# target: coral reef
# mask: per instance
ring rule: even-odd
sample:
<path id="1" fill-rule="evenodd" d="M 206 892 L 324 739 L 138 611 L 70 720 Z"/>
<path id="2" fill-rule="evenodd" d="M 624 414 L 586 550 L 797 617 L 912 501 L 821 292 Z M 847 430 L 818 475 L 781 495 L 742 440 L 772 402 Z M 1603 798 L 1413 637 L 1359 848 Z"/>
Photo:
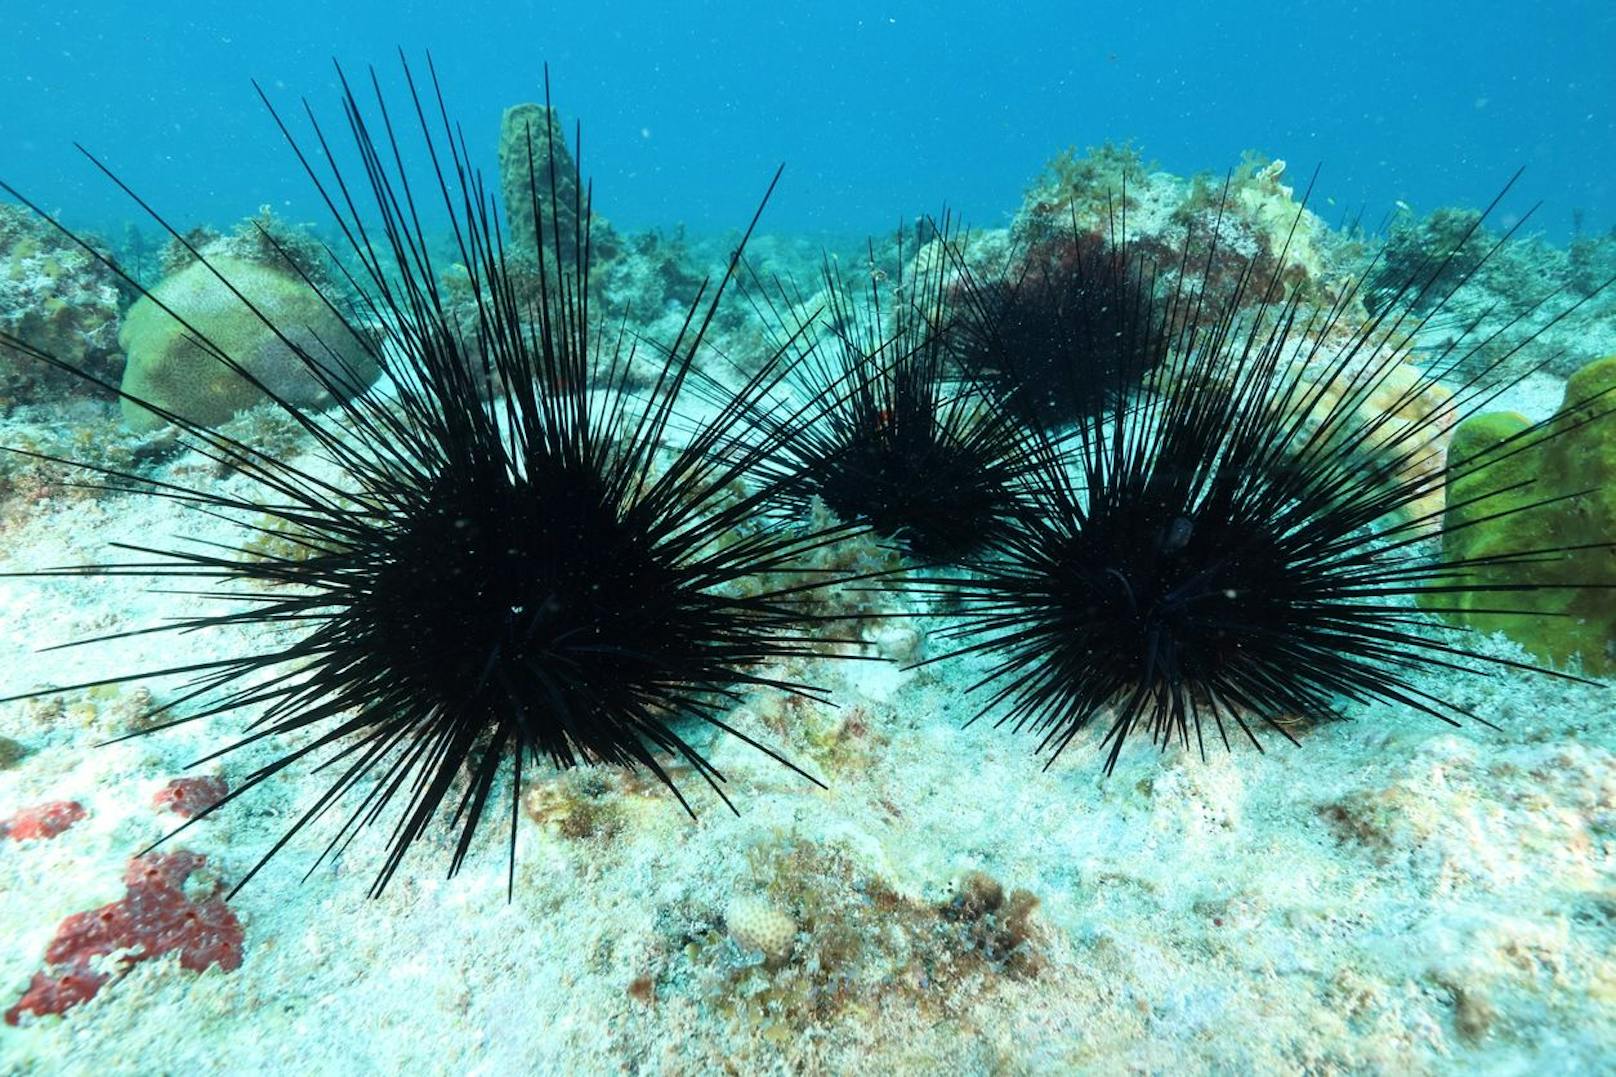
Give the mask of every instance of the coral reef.
<path id="1" fill-rule="evenodd" d="M 575 268 L 573 249 L 588 221 L 588 286 L 591 304 L 615 317 L 629 317 L 653 337 L 676 337 L 689 300 L 720 262 L 702 264 L 690 247 L 682 227 L 623 235 L 592 205 L 592 197 L 579 189 L 577 163 L 567 143 L 568 131 L 555 108 L 526 102 L 505 110 L 497 147 L 500 182 L 508 232 L 502 248 L 504 276 L 514 290 L 523 311 L 536 310 L 541 285 L 534 219 L 535 197 L 545 219 L 543 253 L 552 287 Z M 480 302 L 487 303 L 486 281 L 475 282 L 460 247 L 450 247 L 440 276 L 451 314 L 461 330 L 474 367 L 479 366 L 482 344 L 477 336 Z M 626 384 L 632 388 L 650 387 L 659 371 L 654 349 L 644 349 L 629 361 Z M 718 310 L 714 328 L 721 328 L 735 319 L 728 306 Z M 500 389 L 497 369 L 490 374 L 494 391 Z M 553 195 L 555 221 L 548 219 Z"/>
<path id="2" fill-rule="evenodd" d="M 1128 246 L 1154 261 L 1167 285 L 1185 254 L 1197 287 L 1204 288 L 1213 306 L 1239 291 L 1239 279 L 1250 267 L 1251 279 L 1277 282 L 1281 289 L 1324 302 L 1339 297 L 1348 275 L 1332 268 L 1331 247 L 1337 240 L 1322 220 L 1298 200 L 1293 186 L 1285 182 L 1287 162 L 1248 152 L 1224 180 L 1205 175 L 1185 179 L 1146 165 L 1135 149 L 1108 145 L 1080 157 L 1069 150 L 1053 159 L 1027 193 L 1011 231 L 1024 247 L 1087 232 L 1108 235 L 1125 231 Z M 1262 297 L 1255 288 L 1245 300 L 1253 304 Z"/>
<path id="3" fill-rule="evenodd" d="M 93 376 L 114 382 L 123 363 L 117 340 L 119 295 L 116 275 L 86 251 L 21 206 L 0 203 L 0 332 L 28 341 Z M 75 394 L 111 398 L 111 394 L 63 371 L 0 348 L 0 414 L 16 405 L 56 401 Z"/>
<path id="4" fill-rule="evenodd" d="M 649 321 L 669 310 L 681 315 L 685 297 L 696 294 L 706 277 L 701 261 L 681 226 L 666 232 L 654 229 L 629 235 L 624 241 L 620 255 L 608 263 L 594 266 L 594 278 L 610 310 L 630 312 L 639 319 Z"/>
<path id="5" fill-rule="evenodd" d="M 1574 234 L 1565 256 L 1567 269 L 1566 282 L 1572 294 L 1584 296 L 1591 295 L 1616 276 L 1616 225 L 1604 233 L 1590 234 L 1583 230 L 1581 213 L 1574 215 Z"/>
<path id="6" fill-rule="evenodd" d="M 567 143 L 566 127 L 553 107 L 534 103 L 523 103 L 508 107 L 502 115 L 497 153 L 503 204 L 506 208 L 510 250 L 529 254 L 537 249 L 535 210 L 537 205 L 548 205 L 552 184 L 556 192 L 556 202 L 567 209 L 553 225 L 565 238 L 564 247 L 571 248 L 570 238 L 580 223 L 570 208 L 580 203 L 577 169 Z M 549 257 L 556 236 L 547 234 L 544 254 Z"/>
<path id="7" fill-rule="evenodd" d="M 1428 310 L 1470 277 L 1483 272 L 1491 279 L 1518 272 L 1520 257 L 1513 248 L 1496 259 L 1487 257 L 1498 238 L 1483 226 L 1482 211 L 1467 207 L 1442 207 L 1419 219 L 1410 214 L 1399 214 L 1363 286 L 1366 305 L 1374 311 L 1396 298 L 1410 281 L 1417 282 L 1419 291 L 1407 297 L 1416 310 Z M 1526 300 L 1524 293 L 1511 296 L 1516 305 Z"/>
<path id="8" fill-rule="evenodd" d="M 522 797 L 522 807 L 528 818 L 560 837 L 573 841 L 609 842 L 634 823 L 641 809 L 656 811 L 655 784 L 640 774 L 601 767 L 578 767 L 533 781 Z M 688 767 L 669 765 L 670 772 L 683 778 Z"/>
<path id="9" fill-rule="evenodd" d="M 1540 235 L 1511 235 L 1509 242 L 1486 224 L 1480 211 L 1467 207 L 1441 207 L 1421 217 L 1403 205 L 1381 243 L 1361 242 L 1356 256 L 1343 256 L 1340 261 L 1363 275 L 1362 295 L 1367 309 L 1378 312 L 1395 301 L 1408 306 L 1421 320 L 1408 320 L 1420 350 L 1434 354 L 1463 343 L 1453 353 L 1460 375 L 1486 370 L 1506 377 L 1541 367 L 1562 378 L 1601 355 L 1616 350 L 1616 294 L 1606 286 L 1616 277 L 1616 235 L 1576 234 L 1568 248 L 1552 245 Z M 1509 345 L 1515 334 L 1528 326 L 1542 330 L 1536 348 L 1517 352 Z M 1423 320 L 1440 306 L 1443 317 Z"/>
<path id="10" fill-rule="evenodd" d="M 24 705 L 24 717 L 45 738 L 54 742 L 65 734 L 70 741 L 86 730 L 114 736 L 150 727 L 155 698 L 145 686 L 131 689 L 99 685 L 81 692 L 47 695 L 28 700 Z"/>
<path id="11" fill-rule="evenodd" d="M 1606 675 L 1616 670 L 1616 520 L 1616 390 L 1616 355 L 1586 365 L 1567 382 L 1563 405 L 1539 432 L 1518 413 L 1488 413 L 1458 424 L 1449 448 L 1444 553 L 1448 559 L 1473 562 L 1455 582 L 1466 585 L 1523 582 L 1546 586 L 1505 596 L 1483 590 L 1431 595 L 1422 603 L 1451 613 L 1458 622 L 1486 631 L 1503 631 L 1540 659 L 1562 664 L 1579 654 L 1585 672 Z M 1510 552 L 1543 550 L 1571 544 L 1589 548 L 1483 563 Z M 1520 512 L 1510 510 L 1559 498 L 1558 503 Z M 1501 608 L 1519 610 L 1528 615 L 1493 612 Z"/>
<path id="12" fill-rule="evenodd" d="M 199 972 L 215 964 L 227 972 L 239 968 L 244 934 L 241 924 L 220 894 L 221 886 L 192 879 L 204 868 L 205 858 L 185 850 L 135 857 L 125 871 L 126 896 L 116 902 L 66 918 L 45 951 L 46 969 L 35 974 L 24 996 L 3 1015 L 7 1024 L 18 1025 L 24 1012 L 36 1015 L 58 1014 L 95 996 L 114 975 L 126 971 L 130 965 L 178 951 L 180 967 Z"/>
<path id="13" fill-rule="evenodd" d="M 270 205 L 263 205 L 257 214 L 241 221 L 224 233 L 202 224 L 180 237 L 171 237 L 161 250 L 158 259 L 159 278 L 175 276 L 203 259 L 229 258 L 246 261 L 274 269 L 289 275 L 306 279 L 327 297 L 347 296 L 350 292 L 344 287 L 345 275 L 335 263 L 326 243 L 317 238 L 312 225 L 289 222 L 276 215 Z M 133 257 L 143 257 L 144 244 L 129 253 Z"/>
<path id="14" fill-rule="evenodd" d="M 767 666 L 767 677 L 827 687 L 843 706 L 777 692 L 723 710 L 724 721 L 799 760 L 831 789 L 803 788 L 701 722 L 679 718 L 672 731 L 749 798 L 744 818 L 705 811 L 698 829 L 673 814 L 649 770 L 534 765 L 518 773 L 523 853 L 508 897 L 502 833 L 477 835 L 463 887 L 407 873 L 374 901 L 350 885 L 360 858 L 337 855 L 330 887 L 297 887 L 297 874 L 269 873 L 229 905 L 213 872 L 239 877 L 235 852 L 272 841 L 325 791 L 289 781 L 264 790 L 259 805 L 186 832 L 192 849 L 134 859 L 111 905 L 134 838 L 195 816 L 285 751 L 263 741 L 222 762 L 230 777 L 169 777 L 215 742 L 209 725 L 84 753 L 83 744 L 163 721 L 151 693 L 111 684 L 0 707 L 0 772 L 11 817 L 0 823 L 6 991 L 0 1070 L 154 1068 L 205 1073 L 222 1056 L 244 1071 L 429 1070 L 476 1057 L 493 1070 L 604 1072 L 1290 1072 L 1597 1071 L 1616 1038 L 1616 765 L 1610 703 L 1589 686 L 1502 676 L 1463 686 L 1438 664 L 1413 683 L 1501 727 L 1457 731 L 1410 722 L 1397 701 L 1352 707 L 1353 723 L 1309 725 L 1308 749 L 1204 761 L 1172 744 L 1096 783 L 1084 767 L 1035 768 L 983 729 L 958 729 L 976 670 L 964 665 L 900 672 L 876 662 L 828 670 L 809 649 Z M 1450 525 L 1509 507 L 1466 508 L 1466 485 L 1534 480 L 1521 502 L 1599 487 L 1565 508 L 1453 529 L 1445 541 L 1507 551 L 1615 536 L 1616 419 L 1602 419 L 1488 468 L 1479 454 L 1529 426 L 1520 416 L 1474 417 L 1460 431 L 1445 492 L 1451 396 L 1405 356 L 1372 386 L 1324 363 L 1313 419 L 1347 400 L 1352 420 L 1410 454 L 1387 480 L 1422 494 L 1396 511 L 1429 519 L 1452 496 Z M 1115 179 L 1126 172 L 1129 235 L 1172 256 L 1224 206 L 1225 242 L 1309 299 L 1338 294 L 1338 238 L 1298 211 L 1282 166 L 1251 158 L 1232 181 L 1168 177 L 1122 146 L 1052 161 L 1038 213 L 1094 236 L 1124 203 Z M 111 532 L 230 542 L 254 565 L 317 560 L 319 535 L 280 515 L 243 512 L 244 533 L 114 492 L 46 483 L 34 460 L 0 453 L 4 570 L 86 559 L 88 544 Z M 7 443 L 234 496 L 253 476 L 178 447 L 171 429 L 141 437 L 105 429 L 105 407 L 81 402 L 52 426 L 11 425 Z M 682 319 L 708 253 L 676 231 L 624 237 L 622 254 L 589 273 L 631 335 L 658 318 Z M 66 621 L 71 632 L 114 632 L 135 609 L 154 619 L 191 615 L 189 597 L 139 599 L 109 577 L 80 604 L 56 609 L 20 584 L 5 593 L 11 669 L 60 685 L 70 665 L 25 651 Z M 807 591 L 803 607 L 905 666 L 942 637 L 877 586 Z M 1465 610 L 1467 624 L 1557 633 L 1538 652 L 1557 661 L 1616 638 L 1614 592 L 1493 594 L 1486 605 L 1538 603 L 1563 616 L 1505 620 Z M 265 217 L 228 235 L 191 233 L 208 258 L 305 266 L 307 235 Z M 820 549 L 812 566 L 734 585 L 746 597 L 900 563 L 871 535 Z M 305 462 L 310 439 L 283 415 L 260 405 L 217 427 L 274 457 Z M 1572 245 L 1566 295 L 1588 295 L 1608 273 L 1615 244 L 1585 236 Z M 1411 221 L 1393 256 L 1409 272 L 1471 219 L 1455 210 L 1429 226 Z M 996 274 L 1031 232 L 978 234 L 960 264 Z M 1571 404 L 1616 383 L 1616 357 L 1579 374 L 1556 421 L 1570 427 L 1591 413 Z M 1521 279 L 1486 266 L 1443 279 L 1478 302 Z M 769 351 L 749 319 L 718 341 L 739 370 Z M 1540 560 L 1524 570 L 1616 581 L 1612 550 L 1596 568 Z M 445 772 L 449 807 L 479 787 L 471 755 Z M 664 362 L 648 347 L 622 384 L 652 386 Z M 681 446 L 678 422 L 644 473 L 653 482 Z M 690 760 L 658 752 L 669 778 L 700 781 Z M 282 575 L 254 580 L 272 602 L 296 600 Z M 196 258 L 177 242 L 166 255 L 171 274 L 195 271 Z M 773 520 L 735 526 L 713 543 L 747 542 Z M 252 645 L 291 638 L 285 624 L 256 626 Z M 1343 478 L 1376 465 L 1363 451 L 1340 462 Z M 1289 735 L 1324 714 L 1275 714 Z M 310 827 L 316 845 L 341 832 L 338 817 Z M 142 653 L 139 636 L 119 642 L 109 664 Z M 938 234 L 920 227 L 927 258 L 945 257 Z M 730 506 L 748 495 L 739 481 L 711 502 Z M 1477 645 L 1517 660 L 1510 641 L 1485 638 Z M 187 691 L 154 682 L 165 704 Z"/>
<path id="15" fill-rule="evenodd" d="M 126 473 L 138 471 L 179 451 L 172 430 L 136 434 L 109 424 L 109 411 L 83 403 L 71 409 L 55 408 L 48 415 L 42 410 L 27 421 L 8 420 L 6 448 L 19 451 L 0 452 L 0 533 L 25 524 L 28 519 L 63 506 L 93 501 L 105 495 L 107 487 L 98 483 L 63 481 L 84 476 L 69 476 L 50 459 L 72 458 L 88 466 Z"/>
<path id="16" fill-rule="evenodd" d="M 29 521 L 52 512 L 102 502 L 127 485 L 121 482 L 104 482 L 65 470 L 56 460 L 72 459 L 103 474 L 146 475 L 170 462 L 176 466 L 168 477 L 203 476 L 212 481 L 226 481 L 236 470 L 230 458 L 211 459 L 195 454 L 183 455 L 177 430 L 169 426 L 144 432 L 131 431 L 112 421 L 108 408 L 82 400 L 70 405 L 19 411 L 8 419 L 5 446 L 14 451 L 0 453 L 0 536 L 25 526 Z M 258 405 L 221 424 L 218 431 L 262 452 L 291 458 L 313 444 L 306 433 L 275 409 Z M 296 542 L 289 529 L 279 528 L 260 533 L 252 544 L 261 555 L 309 554 L 308 548 Z"/>
<path id="17" fill-rule="evenodd" d="M 202 426 L 215 426 L 265 399 L 265 392 L 220 359 L 215 348 L 271 393 L 298 406 L 318 409 L 334 398 L 365 389 L 379 373 L 364 344 L 321 295 L 299 277 L 271 265 L 222 254 L 188 265 L 161 281 L 129 310 L 118 337 L 128 356 L 122 387 L 124 392 Z M 154 430 L 165 421 L 156 413 L 128 399 L 122 401 L 125 422 L 135 430 Z M 311 362 L 326 371 L 333 392 L 309 371 Z"/>
<path id="18" fill-rule="evenodd" d="M 1107 142 L 1098 147 L 1090 147 L 1080 154 L 1074 145 L 1061 151 L 1046 163 L 1027 191 L 1020 216 L 1023 223 L 1030 226 L 1040 222 L 1068 222 L 1075 216 L 1083 227 L 1097 227 L 1114 214 L 1140 208 L 1140 194 L 1149 190 L 1152 177 L 1160 172 L 1159 165 L 1153 161 L 1147 163 L 1133 142 Z"/>
<path id="19" fill-rule="evenodd" d="M 616 317 L 629 316 L 647 333 L 670 338 L 677 334 L 690 297 L 721 272 L 723 260 L 734 247 L 737 236 L 727 236 L 728 245 L 695 250 L 682 225 L 624 235 L 594 206 L 591 192 L 580 191 L 578 166 L 568 143 L 571 131 L 554 107 L 533 103 L 512 105 L 503 114 L 497 150 L 500 183 L 509 231 L 503 250 L 506 276 L 526 304 L 535 302 L 541 282 L 536 266 L 535 196 L 546 217 L 553 197 L 556 221 L 546 219 L 543 255 L 547 262 L 571 271 L 575 238 L 581 236 L 585 216 L 588 224 L 588 281 L 591 303 Z M 460 250 L 453 250 L 443 280 L 464 329 L 475 330 L 477 299 Z M 652 350 L 630 362 L 627 385 L 638 388 L 654 384 L 658 367 Z M 736 311 L 727 304 L 715 312 L 714 330 L 733 329 L 738 321 Z"/>
<path id="20" fill-rule="evenodd" d="M 752 889 L 733 898 L 723 912 L 724 930 L 697 931 L 683 952 L 696 966 L 715 1007 L 736 1022 L 755 1027 L 765 1042 L 794 1041 L 812 1029 L 896 1005 L 942 1015 L 958 1011 L 997 981 L 1035 978 L 1043 968 L 1042 931 L 1035 918 L 1038 899 L 1020 889 L 1006 895 L 999 883 L 980 871 L 963 871 L 940 900 L 928 901 L 905 895 L 862 868 L 849 850 L 784 836 L 751 849 L 748 856 Z"/>

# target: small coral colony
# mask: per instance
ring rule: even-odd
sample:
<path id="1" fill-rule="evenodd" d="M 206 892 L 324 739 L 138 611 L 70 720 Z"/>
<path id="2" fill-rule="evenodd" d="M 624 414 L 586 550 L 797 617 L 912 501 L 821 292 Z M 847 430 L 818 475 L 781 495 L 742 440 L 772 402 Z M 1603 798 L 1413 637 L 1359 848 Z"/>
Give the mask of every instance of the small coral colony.
<path id="1" fill-rule="evenodd" d="M 1502 391 L 1561 368 L 1555 333 L 1604 298 L 1596 269 L 1523 308 L 1459 309 L 1514 257 L 1478 213 L 1401 223 L 1386 242 L 1326 227 L 1283 182 L 1284 164 L 1254 161 L 1218 180 L 1178 181 L 1119 149 L 1056 159 L 1008 232 L 975 232 L 941 216 L 870 249 L 868 266 L 830 258 L 811 284 L 754 268 L 742 239 L 716 274 L 700 280 L 666 241 L 624 238 L 601 217 L 549 104 L 506 114 L 497 197 L 441 106 L 435 77 L 410 79 L 403 111 L 344 92 L 344 136 L 266 105 L 332 215 L 323 243 L 266 215 L 229 235 L 187 231 L 152 213 L 168 239 L 161 258 L 76 235 L 15 190 L 0 222 L 13 264 L 49 262 L 63 282 L 3 325 L 9 396 L 72 385 L 119 398 L 126 426 L 169 447 L 117 456 L 88 445 L 13 445 L 12 464 L 209 514 L 206 543 L 117 536 L 118 558 L 38 575 L 128 575 L 208 597 L 156 625 L 125 625 L 122 634 L 176 633 L 171 659 L 44 691 L 166 679 L 182 686 L 150 701 L 142 731 L 241 712 L 241 740 L 286 747 L 186 813 L 213 813 L 267 781 L 317 782 L 306 807 L 247 877 L 318 816 L 336 815 L 323 858 L 385 820 L 377 893 L 421 838 L 445 847 L 452 875 L 485 822 L 503 819 L 514 873 L 518 792 L 548 769 L 588 764 L 644 769 L 694 815 L 691 781 L 731 803 L 695 732 L 711 726 L 817 781 L 730 718 L 744 697 L 780 692 L 829 706 L 812 659 L 878 657 L 865 641 L 905 618 L 920 641 L 901 660 L 960 669 L 983 719 L 1032 733 L 1048 765 L 1068 749 L 1097 751 L 1107 772 L 1125 749 L 1250 751 L 1374 700 L 1449 722 L 1488 720 L 1449 697 L 1458 679 L 1513 670 L 1580 681 L 1612 670 L 1616 356 L 1574 372 L 1561 410 L 1543 423 L 1487 410 Z M 175 440 L 230 481 L 177 478 L 159 465 Z M 642 335 L 622 307 L 665 309 L 668 291 L 682 291 L 682 313 Z M 80 323 L 112 308 L 119 336 Z M 235 654 L 203 640 L 258 640 Z M 1528 654 L 1483 639 L 1506 631 Z"/>

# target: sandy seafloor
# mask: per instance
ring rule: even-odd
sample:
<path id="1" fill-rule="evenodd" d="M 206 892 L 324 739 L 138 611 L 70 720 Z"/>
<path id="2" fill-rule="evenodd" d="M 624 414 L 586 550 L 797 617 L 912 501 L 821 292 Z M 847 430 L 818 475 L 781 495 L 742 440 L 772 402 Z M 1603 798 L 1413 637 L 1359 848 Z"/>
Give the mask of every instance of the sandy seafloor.
<path id="1" fill-rule="evenodd" d="M 1134 742 L 1103 780 L 1091 733 L 1045 770 L 1028 739 L 979 721 L 962 690 L 980 670 L 968 661 L 919 668 L 825 660 L 801 670 L 841 704 L 837 711 L 761 695 L 731 719 L 826 780 L 821 791 L 743 744 L 719 738 L 708 749 L 742 812 L 734 817 L 684 774 L 702 817 L 694 824 L 650 785 L 613 774 L 544 778 L 521 818 L 514 897 L 507 902 L 503 820 L 485 827 L 465 871 L 443 882 L 449 839 L 439 830 L 378 900 L 366 897 L 384 831 L 300 881 L 342 816 L 314 824 L 230 903 L 247 932 L 239 970 L 189 973 L 172 956 L 140 964 L 67 1014 L 0 1027 L 0 1070 L 7 1073 L 1042 1072 L 1607 1072 L 1616 1056 L 1616 691 L 1532 676 L 1445 677 L 1431 689 L 1497 724 L 1455 729 L 1393 706 L 1350 707 L 1350 719 L 1302 729 L 1300 749 L 1268 735 L 1264 755 L 1241 743 L 1206 758 Z M 77 799 L 89 816 L 53 840 L 0 843 L 0 993 L 8 1007 L 22 994 L 62 918 L 121 897 L 124 863 L 176 821 L 151 805 L 156 789 L 246 725 L 230 715 L 103 747 L 138 711 L 137 689 L 170 699 L 176 685 L 136 681 L 116 692 L 0 705 L 0 732 L 31 751 L 0 776 L 0 817 L 44 800 Z M 9 692 L 250 649 L 255 641 L 226 631 L 40 653 L 35 648 L 196 610 L 198 599 L 151 593 L 140 579 L 99 578 L 0 582 L 0 683 Z M 106 560 L 114 538 L 235 537 L 229 525 L 138 495 L 47 501 L 5 527 L 0 571 Z M 324 785 L 295 771 L 189 829 L 166 846 L 203 853 L 220 879 L 237 880 Z M 1015 929 L 960 913 L 957 888 L 975 871 L 1038 902 Z M 797 938 L 772 959 L 742 948 L 727 925 L 741 898 L 791 919 Z M 906 660 L 938 646 L 925 621 L 873 623 L 871 651 Z M 286 748 L 262 742 L 200 769 L 236 781 Z M 182 453 L 155 474 L 252 490 Z M 1542 414 L 1555 386 L 1522 404 Z"/>

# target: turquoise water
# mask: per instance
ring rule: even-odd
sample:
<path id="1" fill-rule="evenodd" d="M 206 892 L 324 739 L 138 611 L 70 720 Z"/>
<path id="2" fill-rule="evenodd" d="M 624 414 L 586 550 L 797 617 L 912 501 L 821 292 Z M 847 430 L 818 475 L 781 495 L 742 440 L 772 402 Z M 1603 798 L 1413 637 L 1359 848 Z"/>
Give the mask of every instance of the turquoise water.
<path id="1" fill-rule="evenodd" d="M 1423 211 L 1452 202 L 1483 204 L 1517 166 L 1529 168 L 1528 192 L 1546 203 L 1537 225 L 1557 238 L 1570 234 L 1575 212 L 1589 231 L 1616 226 L 1616 6 L 1596 0 L 1537 5 L 1438 2 L 1166 3 L 1147 7 L 1028 4 L 817 3 L 794 11 L 770 4 L 611 5 L 307 3 L 217 7 L 166 2 L 7 5 L 0 34 L 0 174 L 92 227 L 110 228 L 133 216 L 123 199 L 74 154 L 75 139 L 103 156 L 159 205 L 188 218 L 234 221 L 268 202 L 301 219 L 321 216 L 248 84 L 255 77 L 289 107 L 302 95 L 333 117 L 335 56 L 357 74 L 368 62 L 394 67 L 393 49 L 432 50 L 473 146 L 491 147 L 502 107 L 538 96 L 542 63 L 550 62 L 557 103 L 585 125 L 586 161 L 609 217 L 630 228 L 686 222 L 696 229 L 732 227 L 749 211 L 776 162 L 787 161 L 788 176 L 768 219 L 773 230 L 865 233 L 948 202 L 977 223 L 999 224 L 1043 161 L 1060 147 L 1132 138 L 1163 167 L 1180 174 L 1231 167 L 1248 148 L 1288 159 L 1295 175 L 1322 163 L 1320 214 L 1333 223 L 1360 213 L 1372 225 L 1400 199 Z"/>

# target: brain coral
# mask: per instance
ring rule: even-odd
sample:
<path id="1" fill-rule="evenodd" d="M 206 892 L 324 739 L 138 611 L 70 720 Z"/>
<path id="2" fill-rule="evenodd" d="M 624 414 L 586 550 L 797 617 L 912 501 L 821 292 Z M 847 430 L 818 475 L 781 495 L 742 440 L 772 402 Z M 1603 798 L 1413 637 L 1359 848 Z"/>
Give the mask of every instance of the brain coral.
<path id="1" fill-rule="evenodd" d="M 786 911 L 763 897 L 742 895 L 731 901 L 724 914 L 731 936 L 742 949 L 760 951 L 769 961 L 778 961 L 788 955 L 796 941 L 797 925 Z"/>
<path id="2" fill-rule="evenodd" d="M 228 256 L 192 263 L 161 282 L 130 308 L 119 336 L 128 358 L 122 386 L 125 392 L 203 425 L 216 425 L 265 399 L 262 391 L 218 359 L 196 336 L 200 334 L 280 398 L 299 407 L 318 408 L 330 402 L 330 395 L 287 342 L 323 361 L 334 354 L 342 365 L 328 364 L 339 379 L 363 389 L 379 372 L 362 343 L 319 293 L 298 277 L 275 267 Z M 125 421 L 136 430 L 154 429 L 163 421 L 152 412 L 125 399 L 123 406 Z M 237 297 L 232 288 L 247 298 L 258 313 Z M 190 328 L 169 313 L 182 316 Z"/>

